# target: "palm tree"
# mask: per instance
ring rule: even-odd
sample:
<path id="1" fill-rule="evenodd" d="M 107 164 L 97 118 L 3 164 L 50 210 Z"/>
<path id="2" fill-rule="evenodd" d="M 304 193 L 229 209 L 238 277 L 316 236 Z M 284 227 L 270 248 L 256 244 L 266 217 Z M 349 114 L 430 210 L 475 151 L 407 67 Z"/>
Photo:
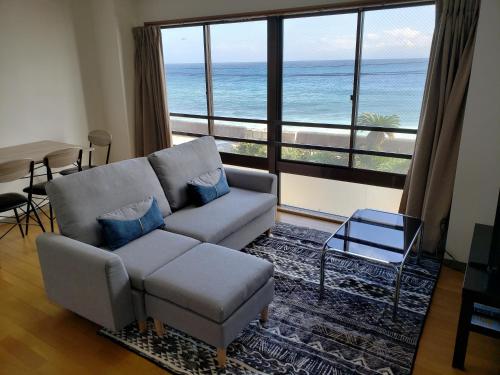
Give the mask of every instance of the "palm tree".
<path id="1" fill-rule="evenodd" d="M 400 120 L 399 115 L 395 114 L 391 115 L 382 115 L 377 113 L 369 112 L 363 112 L 358 118 L 358 125 L 368 126 L 389 127 L 397 128 L 400 124 Z M 377 149 L 380 149 L 382 144 L 386 138 L 393 138 L 395 133 L 387 132 L 370 131 L 367 136 L 367 143 L 370 144 Z"/>
<path id="2" fill-rule="evenodd" d="M 358 118 L 358 125 L 370 126 L 389 127 L 399 127 L 400 121 L 399 115 L 395 114 L 391 115 L 382 115 L 377 113 L 369 112 L 363 112 Z M 394 134 L 392 133 L 387 135 L 390 136 Z"/>

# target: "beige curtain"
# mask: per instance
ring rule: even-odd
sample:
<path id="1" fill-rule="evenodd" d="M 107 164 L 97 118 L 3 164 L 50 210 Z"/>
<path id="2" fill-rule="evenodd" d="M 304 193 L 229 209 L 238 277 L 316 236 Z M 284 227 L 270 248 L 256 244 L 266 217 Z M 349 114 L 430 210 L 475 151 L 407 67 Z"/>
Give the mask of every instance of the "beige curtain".
<path id="1" fill-rule="evenodd" d="M 437 20 L 431 50 L 427 80 L 424 95 L 420 126 L 411 167 L 407 175 L 399 212 L 422 218 L 424 223 L 423 249 L 429 252 L 435 252 L 443 237 L 443 226 L 447 219 L 450 210 L 460 139 L 463 116 L 473 56 L 474 44 L 479 12 L 479 0 L 436 0 Z"/>
<path id="2" fill-rule="evenodd" d="M 135 53 L 135 146 L 136 156 L 143 156 L 155 151 L 172 146 L 166 95 L 166 91 L 160 27 L 138 27 L 133 30 L 136 48 Z"/>

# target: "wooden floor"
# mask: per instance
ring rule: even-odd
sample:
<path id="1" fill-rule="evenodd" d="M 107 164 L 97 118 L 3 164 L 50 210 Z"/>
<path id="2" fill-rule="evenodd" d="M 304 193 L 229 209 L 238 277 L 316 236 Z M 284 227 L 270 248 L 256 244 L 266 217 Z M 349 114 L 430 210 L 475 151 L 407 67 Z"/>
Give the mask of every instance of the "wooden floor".
<path id="1" fill-rule="evenodd" d="M 35 373 L 50 374 L 165 374 L 165 372 L 146 360 L 97 335 L 98 326 L 48 301 L 45 295 L 35 245 L 35 239 L 40 230 L 33 228 L 28 238 L 22 240 L 18 231 L 14 231 L 0 241 L 0 374 L 31 374 Z M 414 374 L 463 374 L 464 372 L 451 369 L 451 360 L 459 309 L 461 284 L 463 275 L 459 272 L 443 268 L 420 344 Z M 474 334 L 470 337 L 465 374 L 500 374 L 500 341 Z M 334 224 L 303 218 L 288 214 L 279 214 L 279 220 L 329 231 L 335 228 Z M 5 228 L 0 225 L 0 233 Z"/>

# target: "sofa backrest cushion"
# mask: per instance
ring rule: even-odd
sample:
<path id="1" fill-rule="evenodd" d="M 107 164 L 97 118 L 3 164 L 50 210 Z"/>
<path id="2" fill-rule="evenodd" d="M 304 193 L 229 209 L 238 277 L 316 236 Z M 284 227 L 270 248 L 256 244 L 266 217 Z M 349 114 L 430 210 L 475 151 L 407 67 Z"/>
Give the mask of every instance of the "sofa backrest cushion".
<path id="1" fill-rule="evenodd" d="M 171 148 L 158 151 L 148 156 L 150 162 L 154 169 L 163 188 L 171 207 L 174 211 L 186 206 L 190 203 L 188 197 L 188 182 L 193 179 L 205 173 L 211 172 L 218 168 L 222 168 L 222 162 L 213 137 L 202 137 L 195 140 L 175 146 Z"/>
<path id="2" fill-rule="evenodd" d="M 98 216 L 150 197 L 155 197 L 161 212 L 164 217 L 171 213 L 171 209 L 157 177 L 147 159 L 145 157 L 126 160 L 94 168 L 81 172 L 57 178 L 48 183 L 46 188 L 49 199 L 54 209 L 58 225 L 61 233 L 66 236 L 94 246 L 102 246 L 104 242 L 102 230 L 97 220 Z"/>

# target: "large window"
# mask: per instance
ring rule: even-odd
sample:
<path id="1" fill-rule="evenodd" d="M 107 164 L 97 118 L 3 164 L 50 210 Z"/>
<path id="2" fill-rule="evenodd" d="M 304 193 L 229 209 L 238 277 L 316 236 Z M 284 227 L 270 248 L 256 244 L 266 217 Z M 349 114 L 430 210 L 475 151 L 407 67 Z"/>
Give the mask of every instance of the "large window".
<path id="1" fill-rule="evenodd" d="M 398 189 L 402 188 L 412 155 L 417 132 L 435 18 L 434 4 L 420 4 L 359 9 L 348 11 L 278 16 L 234 22 L 202 23 L 198 25 L 164 27 L 162 33 L 169 107 L 175 143 L 179 143 L 208 133 L 215 137 L 224 163 L 267 170 L 280 175 L 302 175 Z"/>

